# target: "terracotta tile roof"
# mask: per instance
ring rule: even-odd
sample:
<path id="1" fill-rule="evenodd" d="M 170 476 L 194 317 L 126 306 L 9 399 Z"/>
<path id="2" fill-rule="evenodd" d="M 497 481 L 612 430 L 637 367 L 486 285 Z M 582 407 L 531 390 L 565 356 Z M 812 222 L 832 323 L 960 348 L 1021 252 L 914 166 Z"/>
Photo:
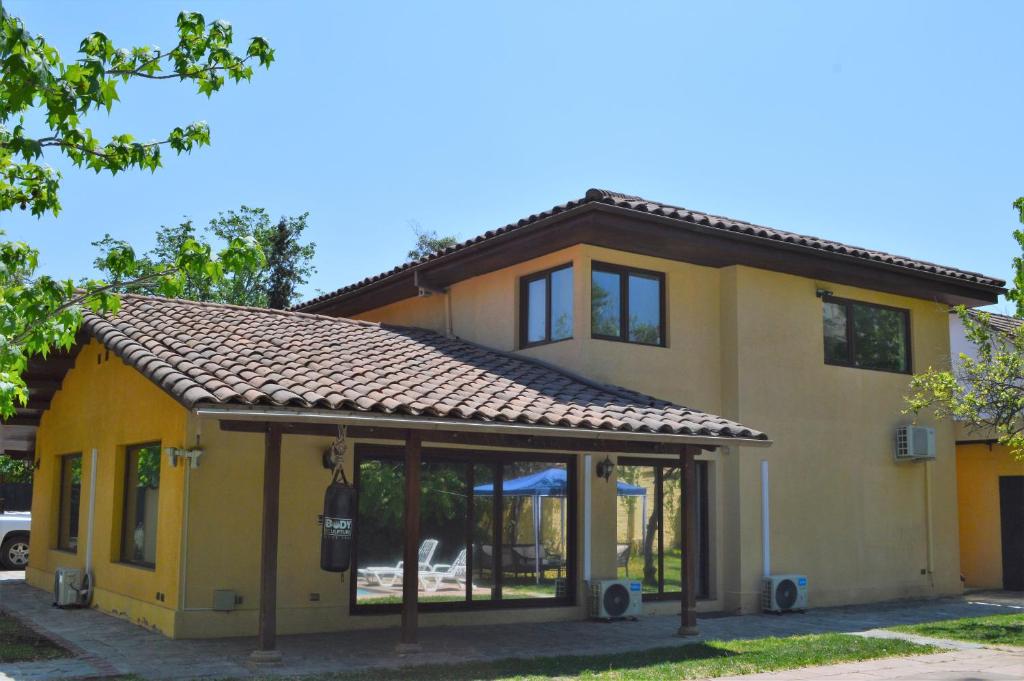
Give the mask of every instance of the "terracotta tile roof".
<path id="1" fill-rule="evenodd" d="M 994 313 L 987 313 L 988 323 L 994 330 L 1012 334 L 1024 323 L 1024 319 L 1017 317 Z M 979 318 L 979 311 L 971 309 L 970 314 L 976 318 Z"/>
<path id="2" fill-rule="evenodd" d="M 593 383 L 541 363 L 424 330 L 308 314 L 125 295 L 120 312 L 108 318 L 87 312 L 83 329 L 190 409 L 210 405 L 258 405 L 354 411 L 573 428 L 731 438 L 767 439 L 766 435 L 725 419 L 620 388 Z"/>
<path id="3" fill-rule="evenodd" d="M 590 204 L 604 204 L 641 213 L 662 216 L 679 221 L 680 225 L 691 224 L 744 235 L 754 239 L 764 239 L 807 247 L 819 251 L 848 256 L 855 259 L 879 262 L 916 271 L 986 286 L 1003 287 L 1006 281 L 978 273 L 811 236 L 807 236 L 653 201 L 638 197 L 600 189 L 589 189 L 584 196 L 485 233 L 417 260 L 405 263 L 385 272 L 367 278 L 297 305 L 294 309 L 301 309 L 353 291 L 413 268 L 460 251 L 474 245 L 517 230 L 547 218 Z"/>

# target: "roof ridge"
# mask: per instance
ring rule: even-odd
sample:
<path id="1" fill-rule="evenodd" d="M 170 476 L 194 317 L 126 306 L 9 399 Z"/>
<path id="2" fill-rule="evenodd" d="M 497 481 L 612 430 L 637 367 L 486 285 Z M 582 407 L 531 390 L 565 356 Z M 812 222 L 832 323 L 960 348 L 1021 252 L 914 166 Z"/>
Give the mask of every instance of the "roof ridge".
<path id="1" fill-rule="evenodd" d="M 607 190 L 591 189 L 587 193 L 587 198 L 592 200 L 599 201 L 604 198 L 611 198 L 617 200 L 642 202 L 656 205 L 673 210 L 691 214 L 702 215 L 719 222 L 728 222 L 757 229 L 770 231 L 779 234 L 841 245 L 846 248 L 875 253 L 886 256 L 908 260 L 945 269 L 953 270 L 985 278 L 993 278 L 980 272 L 961 268 L 948 266 L 914 257 L 907 256 L 880 250 L 875 248 L 844 242 L 840 242 L 830 238 L 816 236 L 781 228 L 769 226 L 749 221 L 681 206 L 652 200 L 641 197 Z"/>
<path id="2" fill-rule="evenodd" d="M 252 313 L 280 314 L 286 316 L 298 316 L 316 318 L 333 322 L 340 322 L 363 326 L 383 326 L 380 322 L 333 316 L 312 312 L 305 312 L 295 308 L 282 309 L 234 304 L 211 301 L 202 301 L 183 298 L 133 293 L 119 294 L 120 299 L 133 299 L 143 301 L 151 301 L 155 300 L 172 303 L 177 303 L 189 306 L 230 309 Z M 102 314 L 89 312 L 103 318 Z"/>

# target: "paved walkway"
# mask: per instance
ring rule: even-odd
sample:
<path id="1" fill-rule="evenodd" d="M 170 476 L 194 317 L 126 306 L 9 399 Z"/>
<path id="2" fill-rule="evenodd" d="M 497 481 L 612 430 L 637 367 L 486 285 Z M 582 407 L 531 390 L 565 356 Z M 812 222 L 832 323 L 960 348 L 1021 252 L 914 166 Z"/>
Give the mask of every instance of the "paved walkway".
<path id="1" fill-rule="evenodd" d="M 133 673 L 149 679 L 227 678 L 260 675 L 303 675 L 374 667 L 391 668 L 415 664 L 442 664 L 514 657 L 535 657 L 539 655 L 593 655 L 677 645 L 700 640 L 750 638 L 826 632 L 842 632 L 880 635 L 871 630 L 897 625 L 944 619 L 1024 611 L 1024 595 L 984 594 L 961 598 L 816 609 L 803 614 L 714 617 L 700 619 L 701 638 L 683 640 L 674 635 L 679 621 L 674 617 L 644 617 L 638 621 L 609 624 L 582 621 L 538 624 L 424 628 L 419 634 L 424 652 L 403 657 L 395 654 L 397 630 L 383 630 L 279 637 L 284 663 L 275 666 L 254 668 L 246 660 L 255 643 L 252 637 L 201 641 L 172 640 L 93 610 L 60 610 L 50 607 L 50 594 L 0 577 L 0 607 L 68 646 L 77 657 L 58 663 L 36 663 L 0 666 L 0 681 L 47 681 L 51 679 Z M 980 665 L 991 657 L 1007 656 L 1019 665 L 1024 655 L 967 646 L 946 654 L 954 665 Z M 837 667 L 818 667 L 811 676 L 778 676 L 769 678 L 820 678 Z M 850 678 L 895 678 L 883 667 L 867 676 Z M 914 665 L 941 656 L 908 659 Z M 896 660 L 877 664 L 901 664 Z M 782 674 L 801 674 L 806 669 Z M 969 678 L 1006 678 L 973 676 Z"/>

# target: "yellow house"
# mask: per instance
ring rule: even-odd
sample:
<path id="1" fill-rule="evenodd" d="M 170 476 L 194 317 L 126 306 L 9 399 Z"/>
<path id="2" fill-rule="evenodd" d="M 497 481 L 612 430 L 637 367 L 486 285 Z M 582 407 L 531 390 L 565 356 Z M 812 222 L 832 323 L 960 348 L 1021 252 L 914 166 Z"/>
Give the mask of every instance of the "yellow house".
<path id="1" fill-rule="evenodd" d="M 671 518 L 683 560 L 675 562 L 674 583 L 690 596 L 675 605 L 683 634 L 696 632 L 696 566 L 696 455 L 724 445 L 768 446 L 766 435 L 720 417 L 590 380 L 543 363 L 425 330 L 315 315 L 129 296 L 114 317 L 87 314 L 76 352 L 36 362 L 28 371 L 31 385 L 54 387 L 45 410 L 22 409 L 20 424 L 37 416 L 35 492 L 28 583 L 49 590 L 60 568 L 83 569 L 89 581 L 76 581 L 85 604 L 175 637 L 259 635 L 261 653 L 273 656 L 276 634 L 402 625 L 403 642 L 413 644 L 421 610 L 424 623 L 529 621 L 585 617 L 590 579 L 616 577 L 615 509 L 620 488 L 609 465 L 619 454 L 645 457 L 675 470 L 675 494 L 691 500 Z M 322 569 L 321 540 L 327 536 L 351 538 L 354 560 L 344 573 Z M 325 511 L 325 489 L 343 475 L 359 492 L 355 509 Z M 622 494 L 644 495 L 643 488 L 622 483 Z"/>
<path id="2" fill-rule="evenodd" d="M 403 641 L 414 641 L 416 623 L 526 622 L 586 617 L 593 581 L 627 576 L 642 588 L 645 613 L 680 612 L 682 631 L 693 632 L 696 612 L 752 612 L 761 609 L 765 574 L 806 575 L 810 606 L 949 595 L 961 592 L 954 425 L 933 422 L 934 460 L 897 464 L 893 454 L 909 373 L 950 364 L 949 305 L 994 303 L 1004 282 L 982 275 L 703 214 L 620 194 L 591 189 L 586 196 L 283 312 L 130 297 L 114 319 L 89 316 L 76 353 L 37 364 L 29 373 L 39 399 L 20 412 L 18 425 L 39 424 L 29 583 L 51 589 L 56 568 L 89 564 L 92 606 L 178 637 L 260 635 L 260 649 L 272 651 L 275 634 L 403 625 Z M 358 491 L 352 570 L 336 574 L 319 569 L 326 450 L 345 451 L 343 471 Z"/>

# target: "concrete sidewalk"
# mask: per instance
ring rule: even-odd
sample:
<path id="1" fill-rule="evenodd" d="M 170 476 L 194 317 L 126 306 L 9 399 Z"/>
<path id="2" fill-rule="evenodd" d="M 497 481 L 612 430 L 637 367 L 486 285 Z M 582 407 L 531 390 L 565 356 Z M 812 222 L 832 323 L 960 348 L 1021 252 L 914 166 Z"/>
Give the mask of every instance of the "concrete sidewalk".
<path id="1" fill-rule="evenodd" d="M 419 634 L 424 652 L 408 656 L 395 655 L 398 633 L 396 629 L 278 637 L 284 663 L 275 666 L 255 668 L 246 660 L 255 643 L 253 638 L 202 640 L 174 640 L 92 610 L 59 610 L 51 607 L 51 595 L 18 581 L 0 581 L 0 607 L 67 646 L 77 655 L 72 661 L 4 666 L 0 671 L 1 681 L 46 681 L 50 679 L 135 673 L 148 679 L 226 678 L 259 675 L 301 675 L 425 664 L 445 664 L 515 657 L 603 654 L 678 645 L 703 640 L 721 640 L 829 632 L 863 633 L 900 624 L 1024 611 L 1024 594 L 981 594 L 960 598 L 816 609 L 797 615 L 755 615 L 702 618 L 699 622 L 701 637 L 683 640 L 676 636 L 677 617 L 644 617 L 638 621 L 607 624 L 583 621 L 538 624 L 424 628 Z M 966 647 L 953 653 L 951 664 L 959 664 L 958 654 L 987 661 L 989 652 Z M 907 658 L 916 665 L 924 658 Z"/>

